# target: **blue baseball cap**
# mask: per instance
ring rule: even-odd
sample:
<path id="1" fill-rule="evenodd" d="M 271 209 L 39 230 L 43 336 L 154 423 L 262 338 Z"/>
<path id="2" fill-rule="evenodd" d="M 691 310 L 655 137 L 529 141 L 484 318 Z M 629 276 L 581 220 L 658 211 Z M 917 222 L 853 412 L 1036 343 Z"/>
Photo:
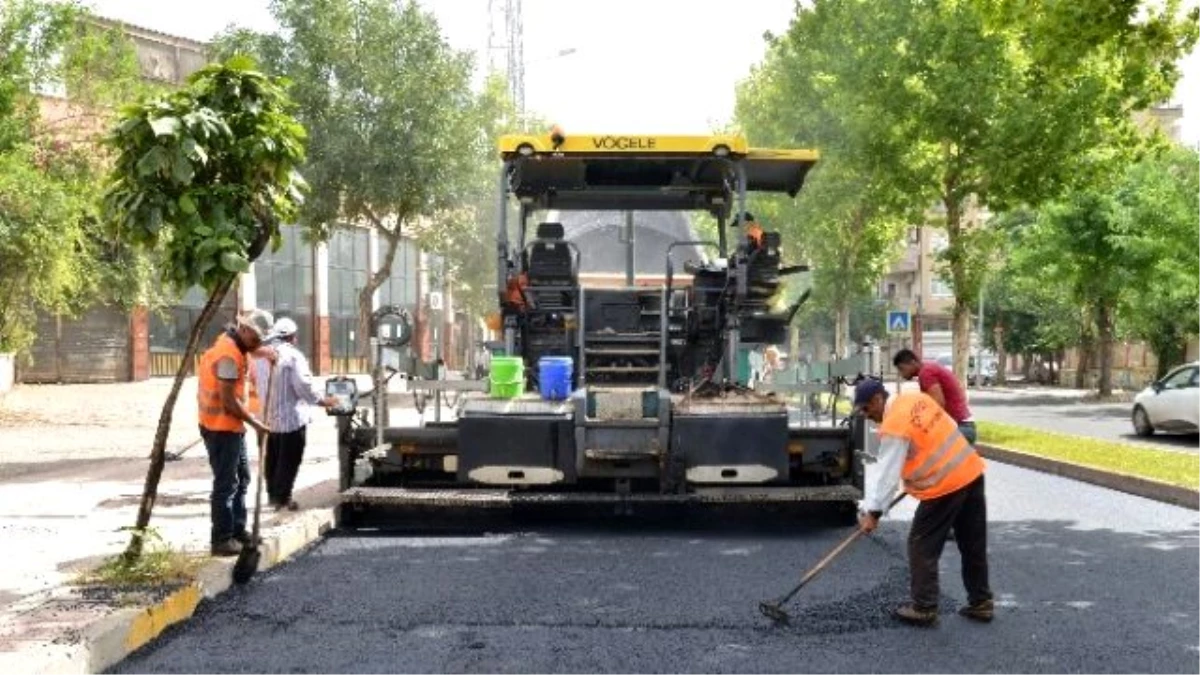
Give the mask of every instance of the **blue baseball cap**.
<path id="1" fill-rule="evenodd" d="M 853 403 L 856 410 L 861 409 L 877 394 L 882 393 L 887 397 L 888 393 L 884 384 L 880 379 L 868 378 L 858 384 L 855 390 Z"/>

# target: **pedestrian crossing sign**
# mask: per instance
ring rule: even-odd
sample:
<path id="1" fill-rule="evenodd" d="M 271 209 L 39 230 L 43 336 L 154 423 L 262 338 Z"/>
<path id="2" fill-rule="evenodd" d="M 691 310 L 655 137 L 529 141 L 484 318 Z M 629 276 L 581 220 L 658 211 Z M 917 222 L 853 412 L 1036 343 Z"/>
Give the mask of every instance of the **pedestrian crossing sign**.
<path id="1" fill-rule="evenodd" d="M 910 312 L 903 310 L 894 310 L 888 312 L 887 321 L 889 333 L 898 334 L 906 334 L 911 332 L 911 317 Z"/>

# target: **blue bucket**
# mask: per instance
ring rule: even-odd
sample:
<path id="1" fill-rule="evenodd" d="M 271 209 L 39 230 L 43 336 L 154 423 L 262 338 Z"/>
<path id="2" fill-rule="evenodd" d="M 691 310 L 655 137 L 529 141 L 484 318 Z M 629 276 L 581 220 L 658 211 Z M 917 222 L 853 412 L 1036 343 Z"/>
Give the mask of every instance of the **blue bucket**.
<path id="1" fill-rule="evenodd" d="M 539 390 L 542 397 L 548 400 L 565 400 L 570 396 L 572 389 L 573 367 L 573 359 L 569 357 L 561 357 L 547 356 L 539 359 L 538 363 L 539 373 Z"/>

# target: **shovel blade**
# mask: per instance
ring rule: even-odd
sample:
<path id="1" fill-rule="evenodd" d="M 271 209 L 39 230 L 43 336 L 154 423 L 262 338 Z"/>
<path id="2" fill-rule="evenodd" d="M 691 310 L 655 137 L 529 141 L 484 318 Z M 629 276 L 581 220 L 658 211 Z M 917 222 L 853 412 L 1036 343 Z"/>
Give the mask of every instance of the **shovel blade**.
<path id="1" fill-rule="evenodd" d="M 775 603 L 763 601 L 759 605 L 759 609 L 762 614 L 773 621 L 776 624 L 787 624 L 790 620 L 790 616 L 782 607 Z"/>
<path id="2" fill-rule="evenodd" d="M 245 584 L 252 578 L 257 571 L 261 557 L 261 553 L 257 546 L 247 546 L 240 552 L 233 569 L 232 576 L 234 581 L 239 584 Z"/>

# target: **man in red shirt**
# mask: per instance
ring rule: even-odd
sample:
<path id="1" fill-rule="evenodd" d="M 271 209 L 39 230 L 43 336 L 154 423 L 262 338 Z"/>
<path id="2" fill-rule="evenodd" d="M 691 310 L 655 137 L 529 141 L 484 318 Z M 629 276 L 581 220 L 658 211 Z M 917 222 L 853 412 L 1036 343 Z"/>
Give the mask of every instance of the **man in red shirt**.
<path id="1" fill-rule="evenodd" d="M 923 362 L 912 350 L 902 349 L 895 354 L 893 362 L 899 373 L 906 380 L 917 378 L 921 390 L 936 401 L 958 425 L 960 431 L 973 446 L 976 442 L 977 434 L 975 425 L 971 418 L 971 414 L 963 388 L 951 370 L 936 362 Z"/>

